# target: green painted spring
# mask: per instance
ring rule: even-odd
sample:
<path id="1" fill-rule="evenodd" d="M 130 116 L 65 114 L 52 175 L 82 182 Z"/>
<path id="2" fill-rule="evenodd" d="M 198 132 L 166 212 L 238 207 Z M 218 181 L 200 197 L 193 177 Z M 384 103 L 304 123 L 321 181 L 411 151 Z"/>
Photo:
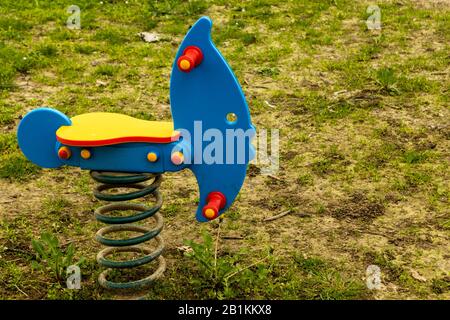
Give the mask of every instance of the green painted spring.
<path id="1" fill-rule="evenodd" d="M 164 248 L 164 242 L 159 234 L 163 228 L 163 216 L 158 212 L 162 205 L 162 197 L 158 189 L 161 183 L 162 178 L 160 174 L 140 173 L 125 173 L 90 171 L 91 177 L 100 184 L 94 190 L 94 196 L 100 200 L 115 202 L 100 207 L 95 210 L 95 218 L 99 221 L 109 225 L 100 229 L 96 235 L 96 240 L 107 247 L 97 254 L 97 262 L 107 268 L 99 276 L 98 280 L 101 286 L 108 289 L 142 289 L 146 287 L 162 275 L 166 268 L 166 262 L 161 254 Z M 144 265 L 151 262 L 158 258 L 158 267 L 154 273 L 142 279 L 128 282 L 115 282 L 107 279 L 113 269 L 132 268 Z M 107 259 L 112 255 L 124 252 L 141 254 L 139 258 L 122 261 Z M 136 232 L 142 235 L 125 239 L 117 239 L 109 238 L 105 235 L 123 231 Z M 152 207 L 134 202 L 126 202 L 151 194 L 155 199 L 155 203 Z M 157 225 L 152 229 L 135 224 L 133 224 L 148 218 L 153 218 Z M 158 245 L 155 250 L 151 250 L 140 244 L 155 239 Z M 106 191 L 118 188 L 136 189 L 136 191 L 125 193 L 110 193 Z M 134 213 L 127 216 L 113 216 L 107 214 L 116 211 L 130 211 Z M 153 178 L 151 183 L 147 185 L 143 183 Z"/>

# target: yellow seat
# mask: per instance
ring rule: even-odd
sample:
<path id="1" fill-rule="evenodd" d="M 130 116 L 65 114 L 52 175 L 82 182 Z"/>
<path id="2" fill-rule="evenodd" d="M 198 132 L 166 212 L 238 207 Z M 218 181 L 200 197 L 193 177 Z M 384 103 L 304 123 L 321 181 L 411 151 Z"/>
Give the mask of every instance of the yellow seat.
<path id="1" fill-rule="evenodd" d="M 76 116 L 71 119 L 72 124 L 69 126 L 62 126 L 56 131 L 57 140 L 64 144 L 72 146 L 100 146 L 117 144 L 121 143 L 138 142 L 163 143 L 168 143 L 179 140 L 180 133 L 174 130 L 172 122 L 147 121 L 120 114 L 112 113 L 97 112 L 95 113 L 89 113 Z"/>

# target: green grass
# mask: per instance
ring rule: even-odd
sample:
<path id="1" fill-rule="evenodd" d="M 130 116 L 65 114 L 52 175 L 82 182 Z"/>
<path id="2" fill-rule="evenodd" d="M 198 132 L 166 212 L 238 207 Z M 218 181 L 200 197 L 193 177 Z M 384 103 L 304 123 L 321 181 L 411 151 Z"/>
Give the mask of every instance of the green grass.
<path id="1" fill-rule="evenodd" d="M 211 235 L 204 233 L 202 242 L 188 242 L 194 251 L 185 253 L 183 257 L 177 257 L 183 262 L 177 265 L 177 269 L 168 271 L 173 282 L 169 283 L 164 280 L 151 289 L 149 296 L 154 297 L 168 297 L 176 299 L 183 297 L 197 299 L 206 297 L 220 299 L 243 299 L 250 295 L 255 299 L 316 299 L 325 300 L 362 299 L 369 296 L 369 293 L 360 280 L 354 278 L 346 272 L 337 269 L 330 263 L 317 258 L 304 258 L 297 254 L 293 257 L 276 258 L 276 254 L 270 250 L 262 252 L 248 252 L 244 249 L 237 252 L 227 252 L 215 258 L 215 241 Z M 186 275 L 185 279 L 175 276 L 181 273 Z"/>
<path id="2" fill-rule="evenodd" d="M 96 47 L 89 45 L 85 45 L 75 44 L 74 49 L 75 52 L 78 53 L 86 55 L 89 55 L 93 53 L 97 50 Z"/>
<path id="3" fill-rule="evenodd" d="M 428 156 L 426 152 L 413 150 L 407 150 L 403 155 L 403 161 L 409 164 L 413 164 L 423 162 L 428 158 Z"/>
<path id="4" fill-rule="evenodd" d="M 42 170 L 39 167 L 33 164 L 29 161 L 20 153 L 16 152 L 16 153 L 5 155 L 0 158 L 2 164 L 0 164 L 0 178 L 8 179 L 12 181 L 25 181 L 35 176 Z"/>
<path id="5" fill-rule="evenodd" d="M 9 151 L 13 150 L 17 148 L 16 136 L 12 133 L 8 133 L 0 136 L 0 153 L 5 153 Z"/>
<path id="6" fill-rule="evenodd" d="M 368 291 L 364 284 L 358 279 L 354 279 L 346 277 L 334 267 L 318 258 L 307 258 L 297 255 L 294 259 L 302 273 L 306 276 L 306 279 L 300 282 L 299 285 L 304 288 L 303 299 L 341 300 L 344 299 L 362 299 L 368 295 Z"/>
<path id="7" fill-rule="evenodd" d="M 123 44 L 128 41 L 127 37 L 120 32 L 119 30 L 112 29 L 108 29 L 106 30 L 98 30 L 95 34 L 93 38 L 93 40 L 98 41 L 105 41 L 110 45 L 116 45 Z"/>
<path id="8" fill-rule="evenodd" d="M 25 158 L 25 157 L 19 150 L 17 143 L 17 139 L 15 133 L 9 133 L 0 135 L 0 178 L 7 179 L 11 181 L 25 181 L 35 176 L 42 170 L 39 167 L 33 164 Z"/>
<path id="9" fill-rule="evenodd" d="M 117 66 L 109 65 L 101 65 L 95 69 L 95 75 L 102 76 L 112 77 L 118 73 L 119 69 Z"/>

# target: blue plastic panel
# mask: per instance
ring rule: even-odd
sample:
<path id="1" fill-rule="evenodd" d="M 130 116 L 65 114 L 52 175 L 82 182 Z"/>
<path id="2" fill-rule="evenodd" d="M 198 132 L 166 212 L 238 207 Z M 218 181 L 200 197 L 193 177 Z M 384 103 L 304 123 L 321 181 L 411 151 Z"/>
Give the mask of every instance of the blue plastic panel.
<path id="1" fill-rule="evenodd" d="M 26 114 L 20 122 L 18 128 L 17 133 L 18 143 L 20 148 L 26 157 L 36 165 L 46 168 L 55 168 L 59 167 L 63 164 L 55 152 L 56 136 L 56 132 L 59 127 L 65 125 L 70 125 L 71 123 L 70 119 L 62 113 L 54 109 L 46 108 L 38 108 Z"/>
<path id="2" fill-rule="evenodd" d="M 224 141 L 226 129 L 237 129 L 248 130 L 250 136 L 254 135 L 254 128 L 251 122 L 248 107 L 242 90 L 235 76 L 225 60 L 214 45 L 211 39 L 212 21 L 207 17 L 201 17 L 188 32 L 181 45 L 176 56 L 172 71 L 170 89 L 170 98 L 172 115 L 175 129 L 185 129 L 191 134 L 191 148 L 194 159 L 201 159 L 203 151 L 210 142 L 197 142 L 202 137 L 194 136 L 194 121 L 202 121 L 202 131 L 213 128 L 221 131 Z M 202 209 L 205 204 L 207 195 L 213 191 L 221 191 L 227 199 L 226 207 L 218 213 L 223 213 L 233 202 L 241 187 L 245 178 L 247 165 L 255 153 L 248 138 L 242 150 L 238 150 L 238 143 L 233 147 L 224 148 L 222 152 L 224 156 L 232 151 L 234 152 L 234 164 L 217 164 L 194 164 L 190 167 L 197 179 L 200 192 L 200 201 L 196 216 L 198 221 L 208 221 L 202 214 Z M 187 46 L 197 46 L 202 52 L 204 57 L 202 63 L 188 73 L 179 70 L 176 62 Z M 237 152 L 245 152 L 246 158 L 244 163 L 237 164 Z M 229 113 L 233 113 L 238 117 L 233 124 L 226 120 Z M 195 139 L 197 145 L 193 145 Z"/>

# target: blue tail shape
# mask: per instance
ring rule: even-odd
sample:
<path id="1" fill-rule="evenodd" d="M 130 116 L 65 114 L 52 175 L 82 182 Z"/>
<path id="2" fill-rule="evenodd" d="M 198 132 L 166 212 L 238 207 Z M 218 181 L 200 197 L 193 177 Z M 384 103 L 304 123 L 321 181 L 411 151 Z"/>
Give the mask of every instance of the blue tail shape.
<path id="1" fill-rule="evenodd" d="M 251 141 L 255 133 L 255 128 L 251 122 L 249 111 L 244 95 L 238 81 L 226 61 L 211 40 L 212 21 L 207 17 L 202 17 L 191 28 L 184 39 L 178 51 L 172 70 L 170 89 L 170 98 L 172 115 L 175 129 L 190 134 L 190 143 L 193 156 L 193 163 L 190 167 L 196 177 L 199 186 L 200 200 L 196 215 L 198 221 L 208 221 L 202 211 L 211 192 L 222 192 L 226 199 L 226 203 L 220 211 L 219 215 L 229 208 L 238 194 L 244 181 L 248 164 L 255 154 Z M 203 54 L 203 59 L 200 64 L 189 72 L 183 72 L 177 63 L 186 50 L 193 46 L 199 48 Z"/>

